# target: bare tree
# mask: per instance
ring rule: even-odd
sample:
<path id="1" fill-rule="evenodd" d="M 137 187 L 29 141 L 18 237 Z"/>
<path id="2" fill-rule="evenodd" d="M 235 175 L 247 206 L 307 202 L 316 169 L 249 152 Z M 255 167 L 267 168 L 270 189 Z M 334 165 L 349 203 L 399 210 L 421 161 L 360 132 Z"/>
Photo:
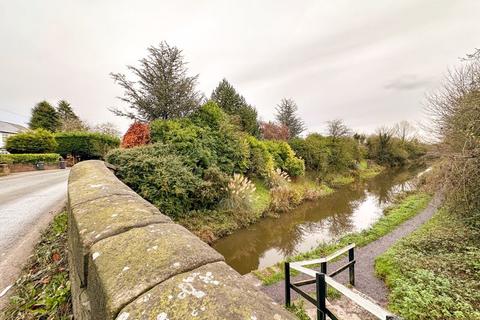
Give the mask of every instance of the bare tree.
<path id="1" fill-rule="evenodd" d="M 434 132 L 440 140 L 443 146 L 442 151 L 444 166 L 441 186 L 445 188 L 444 192 L 450 212 L 460 214 L 470 224 L 480 229 L 480 120 L 480 50 L 476 50 L 473 54 L 467 56 L 460 67 L 450 70 L 440 89 L 429 96 L 427 110 L 431 113 Z"/>
<path id="2" fill-rule="evenodd" d="M 93 132 L 97 132 L 111 135 L 116 136 L 120 136 L 121 134 L 117 126 L 114 124 L 110 122 L 105 122 L 103 123 L 102 123 L 95 125 L 92 129 Z"/>
<path id="3" fill-rule="evenodd" d="M 327 122 L 329 136 L 334 140 L 338 139 L 338 138 L 347 136 L 351 134 L 351 130 L 344 124 L 343 120 L 339 119 L 335 119 Z"/>
<path id="4" fill-rule="evenodd" d="M 394 125 L 393 129 L 395 133 L 395 134 L 402 142 L 403 143 L 417 138 L 417 129 L 407 121 L 402 121 Z"/>
<path id="5" fill-rule="evenodd" d="M 430 94 L 427 98 L 427 103 L 426 110 L 432 118 L 430 132 L 435 135 L 439 140 L 443 139 L 446 133 L 452 130 L 451 121 L 452 117 L 456 116 L 459 107 L 465 97 L 471 93 L 480 91 L 480 49 L 477 49 L 473 54 L 467 55 L 467 58 L 463 59 L 464 64 L 452 70 L 449 70 L 440 89 Z"/>

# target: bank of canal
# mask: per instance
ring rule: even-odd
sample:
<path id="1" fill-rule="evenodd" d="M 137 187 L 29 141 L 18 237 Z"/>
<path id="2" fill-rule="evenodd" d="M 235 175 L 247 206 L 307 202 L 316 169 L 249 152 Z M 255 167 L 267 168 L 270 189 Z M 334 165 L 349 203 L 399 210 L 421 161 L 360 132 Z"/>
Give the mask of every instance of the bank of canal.
<path id="1" fill-rule="evenodd" d="M 347 233 L 360 231 L 368 228 L 383 215 L 383 211 L 391 202 L 397 194 L 408 190 L 412 188 L 411 180 L 425 169 L 425 167 L 412 167 L 388 170 L 369 180 L 356 182 L 339 188 L 332 194 L 315 201 L 305 203 L 292 211 L 281 215 L 280 218 L 265 218 L 247 228 L 238 231 L 212 244 L 215 249 L 224 255 L 227 263 L 242 274 L 258 269 L 262 269 L 275 264 L 289 256 L 308 251 L 316 247 L 319 243 L 336 239 Z"/>

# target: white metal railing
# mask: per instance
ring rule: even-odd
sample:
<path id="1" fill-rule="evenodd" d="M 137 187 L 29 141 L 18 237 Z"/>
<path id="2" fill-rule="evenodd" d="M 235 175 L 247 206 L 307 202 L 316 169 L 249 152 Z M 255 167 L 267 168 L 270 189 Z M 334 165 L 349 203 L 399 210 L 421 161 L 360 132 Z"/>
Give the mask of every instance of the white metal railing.
<path id="1" fill-rule="evenodd" d="M 290 290 L 292 289 L 317 306 L 317 319 L 324 320 L 328 316 L 332 319 L 337 320 L 336 316 L 326 308 L 326 285 L 329 285 L 356 304 L 379 319 L 386 320 L 401 319 L 370 300 L 362 296 L 340 283 L 334 280 L 332 276 L 336 275 L 342 271 L 349 269 L 350 277 L 350 284 L 354 285 L 355 281 L 354 272 L 354 263 L 355 265 L 354 252 L 355 244 L 351 244 L 323 258 L 295 262 L 285 263 L 285 287 L 286 305 L 290 306 Z M 349 258 L 349 262 L 345 265 L 328 275 L 326 271 L 326 263 L 348 252 Z M 290 268 L 312 277 L 312 279 L 291 283 L 290 278 Z M 301 286 L 316 283 L 316 300 L 300 289 Z M 321 264 L 320 272 L 306 267 L 306 266 L 316 264 Z"/>

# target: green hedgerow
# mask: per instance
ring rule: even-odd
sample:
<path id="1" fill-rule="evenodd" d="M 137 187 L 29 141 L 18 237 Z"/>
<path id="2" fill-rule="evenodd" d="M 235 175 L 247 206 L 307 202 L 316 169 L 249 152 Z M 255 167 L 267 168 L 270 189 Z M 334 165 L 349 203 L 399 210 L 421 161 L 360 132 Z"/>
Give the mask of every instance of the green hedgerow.
<path id="1" fill-rule="evenodd" d="M 44 129 L 37 129 L 24 132 L 9 136 L 6 142 L 6 148 L 10 153 L 17 154 L 30 154 L 51 153 L 55 151 L 58 145 L 52 133 Z"/>
<path id="2" fill-rule="evenodd" d="M 51 153 L 46 154 L 0 154 L 0 163 L 11 164 L 35 164 L 41 161 L 45 163 L 57 163 L 61 157 L 59 154 Z"/>
<path id="3" fill-rule="evenodd" d="M 113 149 L 119 147 L 120 143 L 120 138 L 111 135 L 99 133 L 78 131 L 79 132 L 61 132 L 55 134 L 55 139 L 58 143 L 57 152 L 64 157 L 68 155 L 79 156 L 82 160 L 95 159 L 103 159 L 108 152 Z"/>

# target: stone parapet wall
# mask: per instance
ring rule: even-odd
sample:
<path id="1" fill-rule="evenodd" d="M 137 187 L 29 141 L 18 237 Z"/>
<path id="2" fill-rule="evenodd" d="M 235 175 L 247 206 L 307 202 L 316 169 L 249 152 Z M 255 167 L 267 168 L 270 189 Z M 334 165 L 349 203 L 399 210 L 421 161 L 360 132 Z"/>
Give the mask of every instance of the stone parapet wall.
<path id="1" fill-rule="evenodd" d="M 170 320 L 179 319 L 296 319 L 292 315 L 244 280 L 238 273 L 224 263 L 224 257 L 183 227 L 174 222 L 116 178 L 101 161 L 85 161 L 74 166 L 71 171 L 68 184 L 68 200 L 69 228 L 68 232 L 70 273 L 75 319 L 117 319 L 121 320 L 136 319 Z"/>

